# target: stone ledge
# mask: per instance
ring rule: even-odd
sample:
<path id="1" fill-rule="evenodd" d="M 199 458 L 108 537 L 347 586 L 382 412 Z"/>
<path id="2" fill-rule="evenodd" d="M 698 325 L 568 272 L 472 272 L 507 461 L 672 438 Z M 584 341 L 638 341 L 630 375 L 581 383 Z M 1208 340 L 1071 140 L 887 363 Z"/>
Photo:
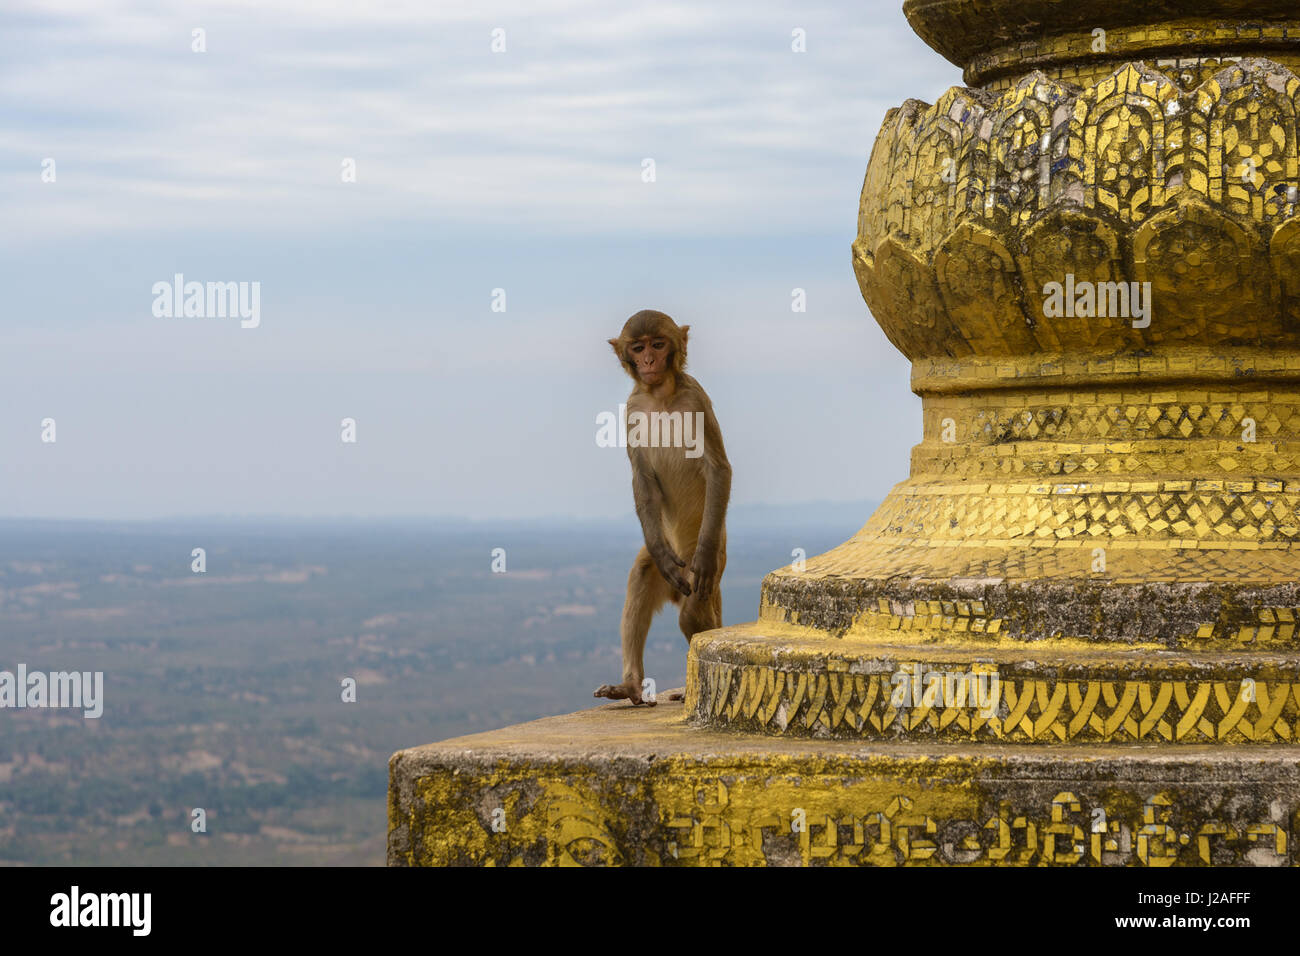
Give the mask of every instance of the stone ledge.
<path id="1" fill-rule="evenodd" d="M 397 752 L 390 760 L 388 863 L 394 865 L 1294 865 L 1292 838 L 1300 821 L 1300 747 L 1223 747 L 951 745 L 767 738 L 694 728 L 686 722 L 684 705 L 665 701 L 653 709 L 616 704 Z"/>

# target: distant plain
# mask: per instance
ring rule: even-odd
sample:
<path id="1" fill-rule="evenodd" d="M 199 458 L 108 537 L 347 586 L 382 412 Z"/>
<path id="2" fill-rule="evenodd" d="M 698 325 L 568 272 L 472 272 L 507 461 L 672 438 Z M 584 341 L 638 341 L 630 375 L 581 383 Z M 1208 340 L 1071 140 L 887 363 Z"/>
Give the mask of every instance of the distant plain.
<path id="1" fill-rule="evenodd" d="M 96 720 L 70 710 L 0 710 L 0 864 L 265 865 L 381 865 L 384 858 L 387 757 L 397 749 L 592 706 L 591 690 L 620 676 L 618 624 L 627 572 L 640 541 L 634 517 L 618 522 L 471 523 L 430 519 L 320 522 L 198 519 L 145 522 L 0 521 L 0 669 L 104 671 L 104 713 Z M 794 548 L 813 556 L 850 537 L 871 513 L 870 503 L 733 509 L 723 593 L 724 624 L 755 619 L 762 575 L 791 561 Z M 647 648 L 647 672 L 662 690 L 685 683 L 686 645 L 669 610 L 656 619 Z M 207 833 L 191 832 L 192 809 L 205 810 Z M 491 572 L 493 548 L 505 548 L 506 573 Z M 343 703 L 341 681 L 356 679 L 357 702 Z M 206 573 L 190 570 L 195 547 L 206 549 Z"/>

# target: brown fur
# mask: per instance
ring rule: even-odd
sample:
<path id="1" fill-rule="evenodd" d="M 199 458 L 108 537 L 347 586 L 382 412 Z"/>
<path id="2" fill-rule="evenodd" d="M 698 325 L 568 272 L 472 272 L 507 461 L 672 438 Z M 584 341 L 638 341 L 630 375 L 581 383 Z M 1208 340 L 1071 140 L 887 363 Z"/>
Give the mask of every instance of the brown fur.
<path id="1" fill-rule="evenodd" d="M 625 370 L 637 382 L 626 404 L 630 433 L 634 413 L 679 412 L 685 417 L 703 413 L 703 455 L 691 458 L 683 447 L 634 447 L 629 439 L 628 452 L 633 474 L 633 494 L 645 541 L 632 566 L 622 618 L 623 679 L 619 685 L 603 685 L 593 696 L 642 702 L 643 651 L 652 618 L 666 601 L 680 606 L 679 625 L 688 643 L 694 634 L 721 626 L 720 579 L 726 564 L 725 514 L 730 495 L 731 469 L 709 397 L 696 380 L 685 373 L 688 326 L 679 326 L 665 313 L 645 309 L 629 318 L 618 338 L 609 341 Z"/>

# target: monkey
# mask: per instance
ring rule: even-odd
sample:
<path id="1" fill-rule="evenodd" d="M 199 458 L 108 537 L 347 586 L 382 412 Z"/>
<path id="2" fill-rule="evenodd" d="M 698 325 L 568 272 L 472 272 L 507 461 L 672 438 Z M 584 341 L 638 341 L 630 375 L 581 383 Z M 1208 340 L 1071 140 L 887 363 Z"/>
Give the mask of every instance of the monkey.
<path id="1" fill-rule="evenodd" d="M 644 646 L 653 617 L 667 601 L 679 607 L 679 626 L 689 646 L 694 634 L 722 626 L 720 582 L 726 563 L 725 517 L 730 495 L 732 472 L 709 396 L 696 380 L 685 372 L 689 325 L 679 326 L 665 313 L 645 309 L 629 317 L 617 339 L 608 340 L 622 367 L 635 383 L 627 402 L 627 450 L 631 466 L 634 501 L 644 540 L 630 571 L 620 626 L 623 664 L 622 683 L 601 685 L 592 696 L 654 705 L 642 697 Z"/>

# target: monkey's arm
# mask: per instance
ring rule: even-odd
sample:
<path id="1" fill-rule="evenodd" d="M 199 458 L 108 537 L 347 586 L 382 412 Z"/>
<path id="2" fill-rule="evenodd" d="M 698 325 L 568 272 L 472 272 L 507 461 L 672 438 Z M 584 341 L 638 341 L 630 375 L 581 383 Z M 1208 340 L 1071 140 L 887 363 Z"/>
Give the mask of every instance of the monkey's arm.
<path id="1" fill-rule="evenodd" d="M 635 449 L 628 447 L 633 473 L 633 491 L 636 511 L 641 524 L 646 548 L 660 573 L 670 585 L 683 594 L 689 596 L 691 588 L 681 570 L 686 564 L 672 548 L 664 534 L 662 518 L 663 491 L 656 476 L 652 473 Z"/>
<path id="2" fill-rule="evenodd" d="M 705 502 L 700 531 L 695 553 L 691 566 L 696 591 L 708 594 L 716 584 L 725 519 L 731 488 L 732 470 L 726 455 L 719 426 L 708 398 L 704 397 L 702 402 L 705 419 L 704 454 L 705 460 Z"/>

